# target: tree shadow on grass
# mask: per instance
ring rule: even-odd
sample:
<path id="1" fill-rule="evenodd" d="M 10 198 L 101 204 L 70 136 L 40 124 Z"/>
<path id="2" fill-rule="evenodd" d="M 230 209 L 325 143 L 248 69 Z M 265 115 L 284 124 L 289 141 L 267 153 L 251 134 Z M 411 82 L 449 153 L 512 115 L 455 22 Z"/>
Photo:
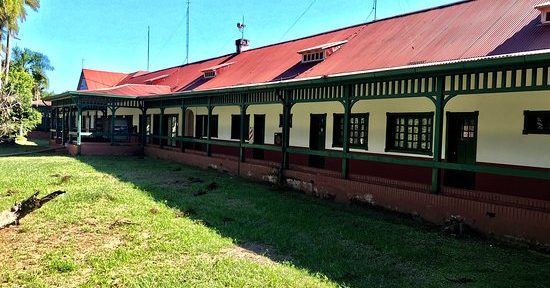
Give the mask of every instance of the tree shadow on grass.
<path id="1" fill-rule="evenodd" d="M 241 248 L 234 251 L 226 251 L 229 255 L 248 258 L 263 257 L 270 261 L 288 263 L 307 270 L 311 273 L 319 273 L 342 285 L 353 287 L 376 286 L 431 286 L 438 287 L 458 284 L 454 280 L 468 279 L 481 286 L 515 277 L 519 284 L 536 283 L 544 280 L 544 274 L 550 272 L 550 260 L 546 257 L 536 257 L 522 250 L 491 246 L 476 239 L 457 239 L 441 234 L 437 228 L 419 222 L 411 218 L 374 209 L 368 209 L 324 201 L 289 190 L 251 182 L 214 171 L 206 171 L 169 162 L 143 157 L 79 157 L 78 159 L 99 171 L 111 174 L 121 180 L 132 183 L 148 193 L 157 200 L 176 209 L 175 217 L 188 217 L 234 240 Z M 521 270 L 524 275 L 516 275 Z"/>

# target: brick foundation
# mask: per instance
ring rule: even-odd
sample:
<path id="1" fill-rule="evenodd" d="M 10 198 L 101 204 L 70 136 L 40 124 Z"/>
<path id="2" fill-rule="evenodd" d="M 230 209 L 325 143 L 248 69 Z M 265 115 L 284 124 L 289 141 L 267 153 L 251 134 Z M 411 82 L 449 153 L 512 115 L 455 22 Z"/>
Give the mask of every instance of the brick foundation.
<path id="1" fill-rule="evenodd" d="M 142 153 L 142 147 L 137 144 L 126 144 L 112 145 L 109 143 L 100 143 L 86 142 L 81 144 L 80 151 L 80 155 L 99 155 L 122 156 L 126 156 L 137 155 Z M 73 144 L 67 145 L 67 150 L 69 154 L 74 156 L 79 154 L 77 145 Z"/>
<path id="2" fill-rule="evenodd" d="M 339 178 L 339 173 L 294 165 L 284 172 L 285 183 L 293 188 L 318 197 L 343 202 L 355 201 L 418 216 L 430 222 L 441 225 L 451 216 L 461 216 L 466 224 L 480 232 L 500 238 L 509 238 L 539 245 L 550 246 L 550 202 L 475 191 L 464 191 L 456 189 L 444 189 L 443 193 L 437 195 L 426 192 L 427 186 L 400 181 L 388 180 L 372 177 L 356 176 L 349 180 Z M 235 156 L 215 155 L 208 157 L 203 152 L 191 152 L 167 151 L 151 146 L 145 146 L 144 153 L 149 156 L 169 160 L 205 169 L 211 168 L 258 181 L 276 182 L 278 173 L 278 163 L 256 160 L 239 164 Z"/>

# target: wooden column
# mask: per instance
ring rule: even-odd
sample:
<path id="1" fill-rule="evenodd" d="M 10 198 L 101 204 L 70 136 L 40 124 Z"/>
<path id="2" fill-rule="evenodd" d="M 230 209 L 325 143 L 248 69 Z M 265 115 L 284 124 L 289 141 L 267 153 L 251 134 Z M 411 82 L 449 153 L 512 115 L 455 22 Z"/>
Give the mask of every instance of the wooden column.
<path id="1" fill-rule="evenodd" d="M 214 107 L 211 104 L 211 97 L 209 97 L 208 100 L 208 107 L 207 126 L 207 137 L 206 152 L 208 157 L 211 157 L 211 142 L 210 144 L 211 138 L 211 125 L 212 111 Z"/>
<path id="2" fill-rule="evenodd" d="M 344 112 L 343 127 L 344 125 L 343 134 L 343 140 L 342 138 L 343 143 L 342 148 L 343 146 L 342 170 L 342 177 L 345 179 L 349 178 L 349 161 L 348 157 L 349 151 L 349 146 L 350 118 L 351 110 L 353 105 L 351 101 L 352 91 L 353 88 L 352 85 L 346 85 L 344 88 L 344 101 L 343 99 Z"/>
<path id="3" fill-rule="evenodd" d="M 186 106 L 182 106 L 181 108 L 182 114 L 182 124 L 181 131 L 182 131 L 181 135 L 182 139 L 183 139 L 185 138 L 186 130 L 186 114 L 187 108 Z M 181 152 L 185 152 L 185 146 L 186 142 L 183 140 L 182 140 L 181 143 Z"/>
<path id="4" fill-rule="evenodd" d="M 61 127 L 61 144 L 64 145 L 66 140 L 65 135 L 65 119 L 66 115 L 65 111 L 65 107 L 62 107 Z"/>
<path id="5" fill-rule="evenodd" d="M 81 139 L 82 121 L 82 109 L 83 108 L 79 107 L 77 109 L 77 137 L 76 141 L 77 147 L 77 154 L 80 155 L 81 145 Z"/>
<path id="6" fill-rule="evenodd" d="M 241 104 L 243 105 L 240 105 L 240 136 L 239 157 L 239 161 L 244 162 L 246 157 L 245 154 L 245 146 L 244 148 L 246 134 L 247 136 L 248 134 L 248 130 L 245 126 L 246 122 L 246 117 L 247 105 Z"/>
<path id="7" fill-rule="evenodd" d="M 116 110 L 119 108 L 117 107 L 113 105 L 114 106 L 110 106 L 111 114 L 111 123 L 110 138 L 111 144 L 112 146 L 115 142 L 114 134 L 115 126 L 116 114 Z"/>
<path id="8" fill-rule="evenodd" d="M 284 91 L 283 106 L 283 119 L 282 138 L 283 138 L 281 150 L 282 152 L 282 165 L 281 169 L 289 169 L 289 155 L 287 151 L 290 141 L 290 123 L 291 111 L 292 105 L 290 99 L 289 91 Z"/>
<path id="9" fill-rule="evenodd" d="M 71 131 L 72 133 L 72 123 L 73 118 L 72 116 L 73 112 L 71 107 L 69 107 L 68 116 L 68 142 L 70 143 L 72 140 Z"/>
<path id="10" fill-rule="evenodd" d="M 141 129 L 141 141 L 142 147 L 146 146 L 147 138 L 147 108 L 143 107 L 141 108 L 142 116 L 142 121 L 140 129 Z"/>
<path id="11" fill-rule="evenodd" d="M 54 134 L 56 132 L 51 130 L 54 130 L 54 124 L 55 114 L 56 108 L 53 108 L 53 106 L 50 112 L 50 116 L 49 131 L 50 139 L 55 139 L 55 138 Z"/>
<path id="12" fill-rule="evenodd" d="M 442 156 L 442 144 L 444 109 L 444 94 L 445 88 L 444 84 L 445 78 L 442 76 L 437 77 L 437 83 L 435 104 L 434 127 L 434 133 L 433 156 L 433 162 L 437 163 L 441 162 Z M 432 170 L 431 193 L 439 193 L 441 186 L 441 175 L 439 168 L 434 167 Z"/>
<path id="13" fill-rule="evenodd" d="M 163 107 L 160 108 L 159 125 L 159 136 L 158 134 L 159 140 L 159 145 L 161 149 L 164 147 L 163 138 L 163 131 L 164 127 L 163 126 L 164 114 L 165 108 Z"/>

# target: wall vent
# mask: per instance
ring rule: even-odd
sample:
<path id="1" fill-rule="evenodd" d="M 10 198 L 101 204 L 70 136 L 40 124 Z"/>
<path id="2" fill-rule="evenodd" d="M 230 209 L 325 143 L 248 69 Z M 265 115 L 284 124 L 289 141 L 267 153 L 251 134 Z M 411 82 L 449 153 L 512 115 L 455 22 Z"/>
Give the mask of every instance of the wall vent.
<path id="1" fill-rule="evenodd" d="M 320 45 L 298 51 L 298 53 L 302 55 L 302 63 L 318 62 L 322 61 L 331 55 L 339 49 L 348 41 L 346 40 L 343 41 L 333 42 Z"/>
<path id="2" fill-rule="evenodd" d="M 225 63 L 214 66 L 201 70 L 201 71 L 203 74 L 203 78 L 208 79 L 216 77 L 222 71 L 226 68 L 234 63 L 235 62 L 228 62 L 230 63 Z"/>
<path id="3" fill-rule="evenodd" d="M 543 3 L 534 7 L 536 9 L 540 11 L 541 13 L 541 24 L 545 25 L 549 25 L 550 23 L 550 1 Z"/>

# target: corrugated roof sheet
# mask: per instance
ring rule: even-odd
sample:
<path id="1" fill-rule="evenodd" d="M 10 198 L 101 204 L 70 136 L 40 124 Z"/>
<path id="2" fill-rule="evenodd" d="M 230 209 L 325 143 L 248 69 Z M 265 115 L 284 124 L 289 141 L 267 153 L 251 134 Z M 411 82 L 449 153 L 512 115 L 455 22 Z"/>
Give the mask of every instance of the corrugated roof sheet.
<path id="1" fill-rule="evenodd" d="M 449 61 L 522 52 L 550 49 L 550 26 L 540 26 L 540 12 L 533 7 L 546 2 L 542 0 L 479 0 L 462 2 L 336 30 L 308 37 L 249 50 L 238 54 L 227 55 L 194 63 L 126 77 L 113 85 L 132 84 L 144 84 L 150 79 L 169 74 L 154 84 L 169 86 L 172 91 L 204 90 L 235 86 L 346 73 Z M 349 41 L 323 62 L 302 63 L 301 55 L 296 52 L 338 41 Z M 224 72 L 211 79 L 204 79 L 201 71 L 213 67 L 218 67 L 230 62 L 234 63 L 224 68 Z"/>
<path id="2" fill-rule="evenodd" d="M 104 71 L 88 69 L 82 69 L 82 75 L 86 82 L 87 86 L 89 90 L 105 88 L 111 87 L 117 85 L 130 74 L 124 73 Z"/>

